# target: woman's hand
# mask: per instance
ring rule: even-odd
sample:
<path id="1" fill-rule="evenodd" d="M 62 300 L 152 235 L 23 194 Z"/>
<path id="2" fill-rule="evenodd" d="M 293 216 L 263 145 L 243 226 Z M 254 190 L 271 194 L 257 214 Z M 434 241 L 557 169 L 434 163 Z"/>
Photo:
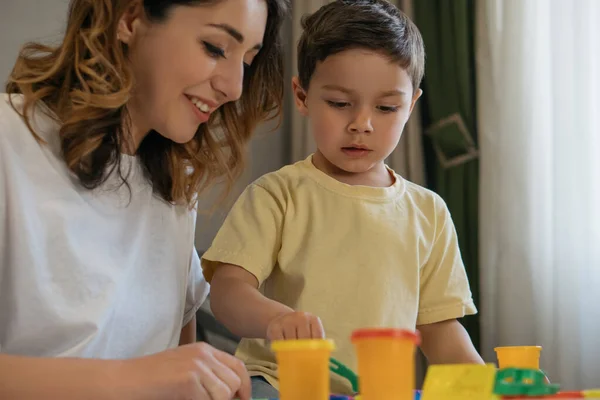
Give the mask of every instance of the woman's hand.
<path id="1" fill-rule="evenodd" d="M 0 354 L 0 399 L 36 400 L 42 398 L 49 398 L 81 400 L 118 400 L 124 399 L 137 400 L 229 400 L 236 397 L 242 400 L 249 400 L 251 392 L 250 380 L 243 363 L 234 357 L 203 343 L 194 343 L 148 356 L 127 360 L 113 360 L 70 358 L 41 358 L 17 356 Z"/>
<path id="2" fill-rule="evenodd" d="M 126 381 L 130 382 L 134 391 L 132 398 L 139 398 L 159 400 L 175 399 L 198 400 L 229 400 L 235 397 L 241 400 L 250 400 L 251 394 L 251 388 L 250 379 L 244 365 L 240 360 L 205 343 L 195 343 L 145 357 L 123 361 L 121 375 Z"/>

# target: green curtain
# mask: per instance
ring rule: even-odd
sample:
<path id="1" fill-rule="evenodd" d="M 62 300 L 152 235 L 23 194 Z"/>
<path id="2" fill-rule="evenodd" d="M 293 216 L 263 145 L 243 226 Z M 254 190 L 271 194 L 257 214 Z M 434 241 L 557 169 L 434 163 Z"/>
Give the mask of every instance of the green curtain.
<path id="1" fill-rule="evenodd" d="M 440 121 L 452 115 L 461 116 L 465 129 L 461 130 L 459 124 L 451 123 L 434 130 L 425 136 L 425 153 L 428 174 L 428 186 L 442 196 L 449 208 L 455 223 L 461 250 L 476 305 L 479 306 L 478 235 L 478 194 L 479 166 L 476 155 L 453 166 L 444 166 L 434 149 L 435 145 L 449 161 L 467 153 L 469 148 L 473 151 L 477 144 L 476 120 L 474 46 L 475 8 L 474 0 L 414 0 L 415 14 L 415 21 L 423 36 L 427 58 L 423 85 L 424 93 L 421 106 L 425 130 Z M 479 319 L 477 315 L 467 317 L 462 320 L 476 347 L 480 350 L 480 338 Z M 474 147 L 466 144 L 465 133 L 472 138 Z"/>

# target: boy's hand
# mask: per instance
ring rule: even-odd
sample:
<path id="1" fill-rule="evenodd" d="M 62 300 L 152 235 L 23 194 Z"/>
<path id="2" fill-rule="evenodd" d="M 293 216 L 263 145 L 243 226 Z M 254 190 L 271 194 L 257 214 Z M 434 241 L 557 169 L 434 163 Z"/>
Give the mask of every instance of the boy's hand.
<path id="1" fill-rule="evenodd" d="M 279 315 L 270 321 L 267 330 L 267 339 L 271 341 L 278 340 L 303 339 L 321 339 L 325 337 L 324 330 L 321 320 L 318 317 L 306 312 L 290 312 Z"/>

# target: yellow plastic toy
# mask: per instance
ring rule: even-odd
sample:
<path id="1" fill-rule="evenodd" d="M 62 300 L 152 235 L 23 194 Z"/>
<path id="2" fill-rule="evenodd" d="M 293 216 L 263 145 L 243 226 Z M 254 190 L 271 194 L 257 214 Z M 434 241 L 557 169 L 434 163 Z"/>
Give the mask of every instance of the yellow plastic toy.
<path id="1" fill-rule="evenodd" d="M 335 346 L 332 340 L 302 340 L 274 341 L 271 346 L 277 359 L 280 388 L 280 400 L 328 400 L 330 396 L 330 382 L 329 363 L 330 355 Z"/>
<path id="2" fill-rule="evenodd" d="M 394 329 L 385 329 L 363 329 L 355 331 L 352 336 L 352 341 L 355 347 L 358 362 L 359 389 L 362 400 L 414 400 L 415 376 L 414 363 L 416 346 L 420 344 L 420 336 L 413 331 Z"/>
<path id="3" fill-rule="evenodd" d="M 484 365 L 466 364 L 456 364 L 454 365 L 433 365 L 429 367 L 422 391 L 422 400 L 490 400 L 496 398 L 493 394 L 496 372 L 496 368 L 491 364 Z"/>
<path id="4" fill-rule="evenodd" d="M 583 392 L 583 396 L 584 398 L 593 399 L 600 399 L 600 389 L 593 389 L 589 390 L 584 390 Z"/>
<path id="5" fill-rule="evenodd" d="M 498 366 L 500 369 L 511 368 L 540 369 L 539 363 L 542 346 L 509 346 L 507 347 L 497 347 L 494 349 L 497 355 L 498 362 Z"/>

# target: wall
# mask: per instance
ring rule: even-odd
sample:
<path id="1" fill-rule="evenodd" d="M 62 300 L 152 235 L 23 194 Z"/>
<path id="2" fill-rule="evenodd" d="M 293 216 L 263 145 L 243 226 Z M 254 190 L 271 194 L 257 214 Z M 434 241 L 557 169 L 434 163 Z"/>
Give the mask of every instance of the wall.
<path id="1" fill-rule="evenodd" d="M 46 42 L 56 43 L 60 38 L 64 28 L 68 7 L 69 0 L 0 0 L 0 82 L 4 83 L 12 68 L 20 47 L 25 42 L 31 40 L 42 40 Z M 282 132 L 286 125 L 285 121 L 279 130 L 272 132 L 273 126 L 267 125 L 259 128 L 250 146 L 248 159 L 249 163 L 247 170 L 234 188 L 225 202 L 211 215 L 201 212 L 212 207 L 217 197 L 218 188 L 203 195 L 200 204 L 201 211 L 198 216 L 196 244 L 199 251 L 205 250 L 210 244 L 229 208 L 245 186 L 263 174 L 279 168 L 287 161 L 287 144 Z M 286 37 L 289 37 L 289 29 L 286 29 Z"/>
<path id="2" fill-rule="evenodd" d="M 45 41 L 56 42 L 62 35 L 64 22 L 66 18 L 68 7 L 68 0 L 0 0 L 0 81 L 3 85 L 11 70 L 21 45 L 27 41 L 41 39 Z"/>

